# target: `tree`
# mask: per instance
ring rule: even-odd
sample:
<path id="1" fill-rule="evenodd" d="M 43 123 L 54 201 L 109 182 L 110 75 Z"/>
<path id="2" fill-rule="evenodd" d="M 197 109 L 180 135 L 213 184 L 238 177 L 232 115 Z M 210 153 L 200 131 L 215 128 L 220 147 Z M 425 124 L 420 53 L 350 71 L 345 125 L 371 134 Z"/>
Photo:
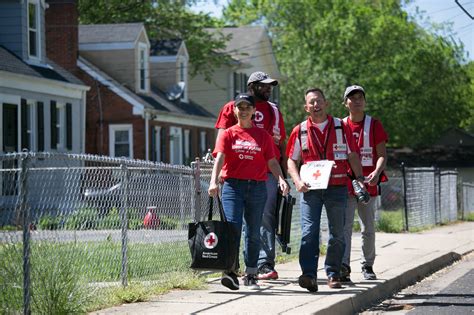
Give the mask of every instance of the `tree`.
<path id="1" fill-rule="evenodd" d="M 453 126 L 458 126 L 469 117 L 469 109 L 472 105 L 472 92 L 466 67 L 462 65 L 464 61 L 462 47 L 449 39 L 429 33 L 418 26 L 401 8 L 399 0 L 300 0 L 296 1 L 276 0 L 232 0 L 224 11 L 224 18 L 227 23 L 239 25 L 257 23 L 267 26 L 273 42 L 274 50 L 282 72 L 289 78 L 281 87 L 282 108 L 287 125 L 291 128 L 304 118 L 303 103 L 303 93 L 306 87 L 319 86 L 324 90 L 327 98 L 332 102 L 332 113 L 338 116 L 345 116 L 346 112 L 342 104 L 342 96 L 345 86 L 356 83 L 366 87 L 368 109 L 370 114 L 381 119 L 390 135 L 390 144 L 397 146 L 415 146 L 428 145 L 437 138 L 443 130 Z"/>
<path id="2" fill-rule="evenodd" d="M 190 5 L 197 1 L 137 0 L 79 0 L 80 24 L 105 24 L 143 22 L 146 27 L 149 38 L 162 40 L 179 38 L 184 40 L 190 56 L 191 69 L 190 74 L 193 76 L 199 73 L 204 75 L 206 79 L 210 80 L 213 69 L 230 61 L 228 55 L 217 53 L 225 48 L 228 38 L 219 33 L 213 34 L 206 32 L 205 28 L 219 26 L 220 22 L 206 14 L 196 14 L 187 9 L 186 4 Z"/>

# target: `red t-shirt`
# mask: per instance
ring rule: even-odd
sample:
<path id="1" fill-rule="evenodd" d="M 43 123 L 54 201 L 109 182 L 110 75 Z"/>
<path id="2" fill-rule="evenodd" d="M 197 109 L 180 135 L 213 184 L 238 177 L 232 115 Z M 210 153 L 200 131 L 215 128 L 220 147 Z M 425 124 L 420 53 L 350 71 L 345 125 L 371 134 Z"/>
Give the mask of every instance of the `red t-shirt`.
<path id="1" fill-rule="evenodd" d="M 373 166 L 363 166 L 363 173 L 365 177 L 375 170 L 376 163 L 377 159 L 377 153 L 376 146 L 383 142 L 388 143 L 388 135 L 384 129 L 382 124 L 379 120 L 372 118 L 369 137 L 370 145 L 373 149 Z M 352 122 L 348 116 L 346 125 L 349 128 L 353 135 L 355 142 L 360 150 L 364 145 L 364 137 L 362 136 L 363 132 L 365 119 L 359 122 Z M 379 193 L 379 189 L 378 185 L 374 186 L 370 186 L 366 184 L 366 188 L 371 196 L 377 196 Z M 348 185 L 349 191 L 353 196 L 354 193 L 352 185 Z M 387 180 L 383 172 L 380 178 L 383 182 Z"/>
<path id="2" fill-rule="evenodd" d="M 371 131 L 370 140 L 375 142 L 374 144 L 374 148 L 382 142 L 388 142 L 388 135 L 385 131 L 380 121 L 372 118 L 373 120 L 373 124 L 371 127 L 375 129 Z M 363 142 L 363 137 L 359 137 L 363 132 L 364 124 L 364 120 L 357 122 L 352 122 L 348 116 L 347 120 L 347 124 L 350 129 L 359 148 L 362 148 Z M 375 149 L 374 151 L 374 156 L 377 156 Z"/>
<path id="3" fill-rule="evenodd" d="M 225 154 L 225 158 L 221 173 L 221 177 L 224 179 L 230 178 L 243 179 L 262 181 L 267 181 L 267 171 L 268 161 L 275 157 L 273 141 L 272 137 L 265 130 L 256 127 L 248 128 L 243 128 L 238 125 L 234 125 L 224 131 L 217 141 L 216 146 L 214 150 L 214 154 L 221 152 Z"/>
<path id="4" fill-rule="evenodd" d="M 255 116 L 254 123 L 257 127 L 265 129 L 270 135 L 273 135 L 273 131 L 275 118 L 275 115 L 273 111 L 272 105 L 265 101 L 256 101 L 256 111 Z M 237 119 L 234 114 L 234 101 L 231 101 L 224 105 L 224 106 L 221 110 L 215 126 L 216 129 L 226 129 L 236 124 L 237 124 Z M 280 143 L 283 143 L 286 139 L 286 133 L 283 119 L 281 114 L 279 111 L 279 120 L 278 125 L 280 133 Z M 274 145 L 275 149 L 276 159 L 279 160 L 281 155 L 279 149 L 275 143 Z"/>

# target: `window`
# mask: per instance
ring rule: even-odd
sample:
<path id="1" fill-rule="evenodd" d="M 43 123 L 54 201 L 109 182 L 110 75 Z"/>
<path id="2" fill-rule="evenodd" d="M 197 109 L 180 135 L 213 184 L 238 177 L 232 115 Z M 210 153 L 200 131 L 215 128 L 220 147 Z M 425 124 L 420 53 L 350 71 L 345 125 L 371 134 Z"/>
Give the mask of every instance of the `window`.
<path id="1" fill-rule="evenodd" d="M 242 73 L 234 73 L 234 96 L 235 96 L 241 93 L 246 93 L 247 91 L 247 83 L 248 77 L 246 74 Z"/>
<path id="2" fill-rule="evenodd" d="M 203 157 L 206 155 L 208 147 L 207 139 L 207 135 L 206 131 L 201 131 L 200 134 L 200 143 L 201 157 Z"/>
<path id="3" fill-rule="evenodd" d="M 178 127 L 170 127 L 170 163 L 178 165 L 183 164 L 183 156 L 182 133 L 182 129 Z"/>
<path id="4" fill-rule="evenodd" d="M 50 115 L 51 145 L 51 149 L 65 149 L 72 150 L 72 105 L 68 103 L 66 104 L 57 103 L 56 101 L 50 101 Z"/>
<path id="5" fill-rule="evenodd" d="M 40 44 L 39 46 L 40 40 L 39 41 L 40 34 L 40 22 L 39 5 L 38 1 L 33 0 L 29 0 L 28 5 L 28 49 L 29 57 L 37 59 L 41 58 L 40 57 Z"/>
<path id="6" fill-rule="evenodd" d="M 110 156 L 115 157 L 124 157 L 133 158 L 133 129 L 132 125 L 109 125 L 109 152 Z"/>
<path id="7" fill-rule="evenodd" d="M 142 92 L 147 92 L 148 90 L 148 59 L 147 48 L 146 44 L 142 43 L 139 43 L 138 64 L 138 70 L 139 88 L 138 90 Z"/>
<path id="8" fill-rule="evenodd" d="M 270 100 L 278 104 L 279 104 L 280 100 L 280 90 L 279 85 L 275 86 L 274 86 L 272 90 L 272 94 L 270 98 Z"/>
<path id="9" fill-rule="evenodd" d="M 184 161 L 185 165 L 189 165 L 191 162 L 190 152 L 191 147 L 190 140 L 190 130 L 186 129 L 185 131 L 184 129 Z"/>
<path id="10" fill-rule="evenodd" d="M 155 126 L 152 135 L 152 160 L 157 162 L 161 162 L 162 161 L 161 150 L 161 126 Z"/>
<path id="11" fill-rule="evenodd" d="M 35 113 L 34 109 L 35 107 L 35 101 L 28 101 L 24 99 L 21 99 L 21 150 L 25 149 L 31 151 L 35 151 L 36 149 L 35 135 L 33 131 L 35 126 L 34 125 L 35 121 L 34 117 Z"/>
<path id="12" fill-rule="evenodd" d="M 185 102 L 187 102 L 187 92 L 186 94 L 187 86 L 187 60 L 184 56 L 180 56 L 178 60 L 178 67 L 179 71 L 178 76 L 178 82 L 182 85 L 183 91 L 181 95 L 181 100 Z"/>

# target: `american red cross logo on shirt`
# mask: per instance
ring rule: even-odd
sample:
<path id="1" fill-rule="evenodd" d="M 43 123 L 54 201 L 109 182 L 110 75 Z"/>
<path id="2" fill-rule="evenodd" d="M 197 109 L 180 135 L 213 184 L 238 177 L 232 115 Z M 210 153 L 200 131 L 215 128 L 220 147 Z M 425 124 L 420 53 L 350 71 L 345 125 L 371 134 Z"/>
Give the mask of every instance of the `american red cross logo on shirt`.
<path id="1" fill-rule="evenodd" d="M 322 175 L 319 169 L 314 173 L 313 174 L 312 176 L 316 179 L 318 179 L 318 177 Z"/>
<path id="2" fill-rule="evenodd" d="M 208 234 L 207 234 L 204 240 L 204 244 L 206 248 L 211 249 L 217 246 L 218 240 L 218 238 L 216 234 L 212 232 Z"/>

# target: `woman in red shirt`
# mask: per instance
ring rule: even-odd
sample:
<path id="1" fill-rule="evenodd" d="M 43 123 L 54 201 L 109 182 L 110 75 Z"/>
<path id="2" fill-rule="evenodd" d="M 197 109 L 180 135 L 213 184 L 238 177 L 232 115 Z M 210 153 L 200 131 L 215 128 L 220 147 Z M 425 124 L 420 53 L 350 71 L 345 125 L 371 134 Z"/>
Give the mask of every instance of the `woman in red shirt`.
<path id="1" fill-rule="evenodd" d="M 244 284 L 251 289 L 259 289 L 257 282 L 257 265 L 260 248 L 260 229 L 263 211 L 267 196 L 265 180 L 267 179 L 267 166 L 278 181 L 278 185 L 285 196 L 289 192 L 289 187 L 284 178 L 275 156 L 273 140 L 268 132 L 255 126 L 252 120 L 252 116 L 255 112 L 255 102 L 252 96 L 244 93 L 237 96 L 234 103 L 234 113 L 238 120 L 237 124 L 223 131 L 218 138 L 214 152 L 216 156 L 208 192 L 210 196 L 217 196 L 219 189 L 219 173 L 224 182 L 222 189 L 222 202 L 227 221 L 233 222 L 239 237 L 235 246 L 239 247 L 242 224 L 245 219 L 246 229 L 244 244 L 244 259 L 246 267 L 244 279 Z M 235 269 L 224 272 L 221 280 L 222 284 L 232 290 L 238 290 L 239 284 Z"/>

